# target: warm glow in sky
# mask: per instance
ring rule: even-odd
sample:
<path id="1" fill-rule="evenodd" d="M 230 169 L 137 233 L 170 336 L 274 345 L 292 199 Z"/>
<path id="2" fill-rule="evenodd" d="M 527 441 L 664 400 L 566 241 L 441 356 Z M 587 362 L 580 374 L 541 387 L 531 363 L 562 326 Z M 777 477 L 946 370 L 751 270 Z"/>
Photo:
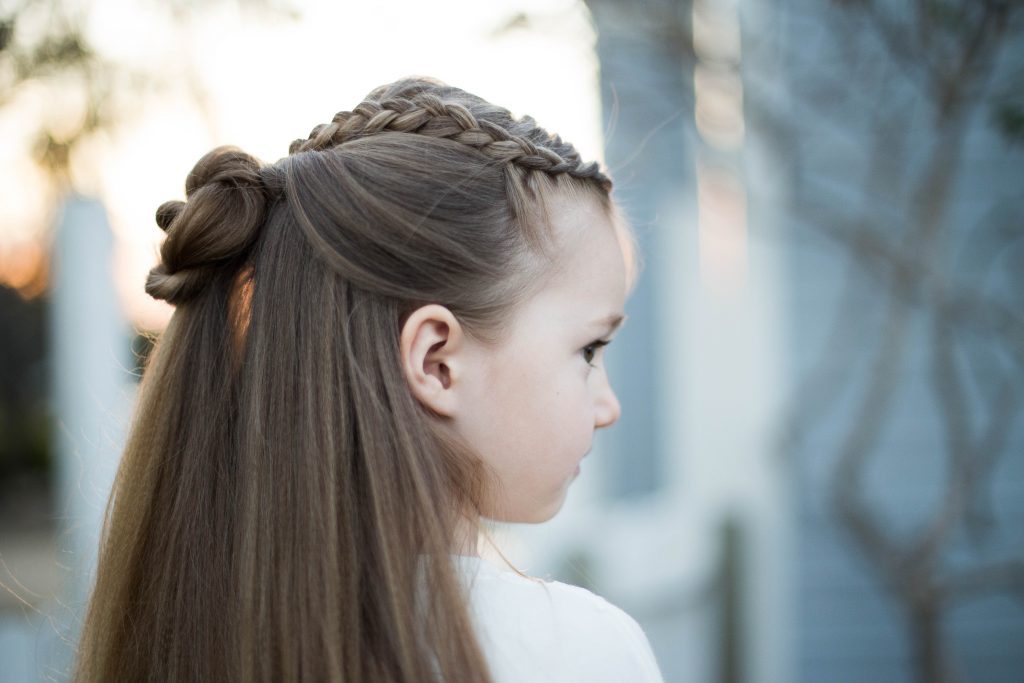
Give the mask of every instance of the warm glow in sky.
<path id="1" fill-rule="evenodd" d="M 118 245 L 115 278 L 128 316 L 141 327 L 161 327 L 171 309 L 143 294 L 143 284 L 162 235 L 152 219 L 157 206 L 168 199 L 183 198 L 185 176 L 201 155 L 217 144 L 234 144 L 270 162 L 285 155 L 291 139 L 305 137 L 316 123 L 327 122 L 336 111 L 353 108 L 371 88 L 408 74 L 432 75 L 523 114 L 574 143 L 585 158 L 601 158 L 601 125 L 593 31 L 583 3 L 570 0 L 494 0 L 490 2 L 290 3 L 299 11 L 296 19 L 270 12 L 241 11 L 230 2 L 200 11 L 176 26 L 155 6 L 99 0 L 91 14 L 87 35 L 105 57 L 155 72 L 165 85 L 139 100 L 114 135 L 96 140 L 73 168 L 76 189 L 105 201 Z M 0 139 L 23 141 L 4 146 L 0 154 L 0 272 L 10 246 L 38 239 L 54 201 L 46 195 L 44 179 L 28 160 L 28 138 L 51 93 L 28 91 L 0 112 Z M 528 21 L 511 21 L 522 14 Z"/>

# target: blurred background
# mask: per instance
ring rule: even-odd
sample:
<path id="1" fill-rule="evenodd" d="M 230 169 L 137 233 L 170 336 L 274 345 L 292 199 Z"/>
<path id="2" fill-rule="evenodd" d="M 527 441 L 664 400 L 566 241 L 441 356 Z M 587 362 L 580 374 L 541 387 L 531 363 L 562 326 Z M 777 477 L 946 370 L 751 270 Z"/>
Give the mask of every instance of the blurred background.
<path id="1" fill-rule="evenodd" d="M 104 509 L 147 351 L 172 310 L 142 292 L 161 234 L 152 217 L 160 202 L 183 196 L 184 176 L 203 153 L 217 144 L 235 144 L 269 161 L 285 155 L 288 143 L 381 84 L 407 74 L 431 74 L 539 121 L 611 168 L 617 197 L 636 229 L 647 267 L 626 309 L 630 319 L 606 357 L 624 417 L 601 435 L 560 516 L 544 526 L 494 526 L 497 546 L 525 571 L 586 586 L 629 611 L 646 630 L 668 682 L 967 682 L 1024 680 L 1024 5 L 1014 0 L 536 0 L 362 3 L 289 0 L 0 0 L 0 681 L 66 680 Z"/>

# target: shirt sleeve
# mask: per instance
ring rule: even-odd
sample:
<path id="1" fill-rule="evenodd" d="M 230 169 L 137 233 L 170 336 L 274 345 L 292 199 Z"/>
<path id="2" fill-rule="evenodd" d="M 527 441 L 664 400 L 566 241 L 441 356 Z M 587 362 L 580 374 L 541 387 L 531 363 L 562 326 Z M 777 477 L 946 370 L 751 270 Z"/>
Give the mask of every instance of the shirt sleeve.
<path id="1" fill-rule="evenodd" d="M 664 683 L 657 661 L 646 635 L 639 624 L 630 615 L 618 608 L 614 608 L 613 612 L 615 616 L 616 628 L 622 639 L 623 645 L 622 659 L 621 664 L 623 680 L 635 681 L 639 683 Z"/>

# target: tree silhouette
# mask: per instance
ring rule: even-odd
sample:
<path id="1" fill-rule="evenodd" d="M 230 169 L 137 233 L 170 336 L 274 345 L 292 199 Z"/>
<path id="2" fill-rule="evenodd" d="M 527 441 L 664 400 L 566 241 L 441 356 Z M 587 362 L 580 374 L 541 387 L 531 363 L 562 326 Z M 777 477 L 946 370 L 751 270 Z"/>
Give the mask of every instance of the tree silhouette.
<path id="1" fill-rule="evenodd" d="M 996 466 L 1021 446 L 1012 442 L 1012 430 L 1024 407 L 1024 270 L 1020 264 L 1024 209 L 1020 197 L 985 197 L 990 206 L 976 226 L 959 224 L 957 190 L 973 171 L 968 136 L 987 120 L 1011 147 L 1024 139 L 1024 107 L 1021 99 L 1024 4 L 1009 0 L 918 0 L 912 3 L 836 0 L 832 8 L 819 8 L 807 22 L 826 19 L 828 36 L 841 60 L 807 64 L 793 76 L 794 109 L 861 148 L 866 162 L 856 178 L 850 168 L 808 161 L 810 144 L 792 118 L 772 105 L 761 83 L 748 88 L 748 105 L 765 138 L 776 140 L 779 158 L 788 158 L 798 188 L 786 200 L 790 216 L 813 233 L 826 236 L 853 264 L 821 358 L 798 387 L 798 407 L 790 418 L 784 451 L 793 451 L 818 420 L 841 399 L 838 387 L 855 386 L 854 409 L 834 446 L 836 457 L 828 496 L 836 519 L 906 614 L 917 679 L 923 683 L 962 681 L 942 629 L 948 611 L 965 600 L 992 594 L 1024 595 L 1024 555 L 988 562 L 982 548 L 997 525 L 990 495 Z M 940 450 L 923 455 L 946 474 L 940 501 L 925 523 L 909 532 L 892 523 L 894 500 L 880 502 L 869 494 L 868 468 L 882 453 L 885 430 L 893 420 L 914 354 L 928 354 L 927 389 L 937 410 Z M 866 322 L 846 310 L 845 303 L 860 299 L 883 311 L 876 342 L 867 341 Z M 961 531 L 975 550 L 972 563 L 954 565 L 948 558 Z M 924 342 L 914 341 L 913 323 L 922 316 L 926 322 Z M 866 366 L 866 383 L 854 381 Z"/>

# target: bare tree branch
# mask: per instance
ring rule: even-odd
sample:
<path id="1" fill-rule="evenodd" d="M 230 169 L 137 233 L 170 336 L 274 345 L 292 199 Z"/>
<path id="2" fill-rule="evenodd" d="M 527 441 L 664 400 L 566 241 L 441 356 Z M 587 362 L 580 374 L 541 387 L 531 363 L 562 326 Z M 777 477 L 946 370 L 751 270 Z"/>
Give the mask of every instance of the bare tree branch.
<path id="1" fill-rule="evenodd" d="M 822 70 L 833 83 L 843 83 L 860 98 L 873 96 L 874 106 L 815 87 L 813 74 L 800 79 L 798 112 L 814 116 L 815 130 L 840 131 L 836 139 L 853 139 L 865 149 L 866 171 L 856 184 L 842 170 L 830 178 L 816 177 L 809 183 L 787 198 L 791 217 L 839 245 L 852 264 L 872 276 L 844 286 L 844 301 L 873 293 L 885 315 L 869 352 L 870 364 L 849 425 L 836 444 L 837 461 L 829 484 L 834 513 L 906 612 L 919 682 L 960 681 L 941 627 L 951 601 L 1007 590 L 1024 596 L 1024 558 L 980 563 L 968 571 L 948 571 L 944 566 L 945 551 L 955 542 L 955 531 L 977 517 L 998 463 L 1010 453 L 1010 436 L 1021 410 L 1020 383 L 1024 370 L 1024 302 L 1005 300 L 958 275 L 949 267 L 957 229 L 951 222 L 956 188 L 965 168 L 964 148 L 975 110 L 983 104 L 1002 48 L 1009 36 L 1020 37 L 1022 4 L 995 0 L 916 0 L 905 12 L 874 0 L 837 0 L 847 14 L 833 25 L 848 25 L 854 17 L 870 26 L 892 64 L 929 99 L 931 148 L 922 163 L 912 166 L 902 146 L 912 132 L 909 117 L 888 111 L 891 70 L 873 56 L 848 67 L 850 80 L 837 79 L 826 65 Z M 868 503 L 866 469 L 880 451 L 884 431 L 893 414 L 910 350 L 909 321 L 911 313 L 922 310 L 929 317 L 930 389 L 939 411 L 941 449 L 913 455 L 945 465 L 946 476 L 938 503 L 925 523 L 912 533 L 897 532 L 884 511 Z M 961 356 L 967 334 L 973 344 L 999 349 L 1012 359 L 1011 370 L 980 399 L 969 389 Z M 786 433 L 790 448 L 837 397 L 827 397 L 828 381 L 843 374 L 822 357 L 801 384 L 799 398 L 814 394 L 813 407 L 803 416 L 791 415 Z M 748 100 L 757 120 L 791 141 L 798 184 L 806 159 L 800 156 L 800 137 L 779 110 L 763 109 L 771 101 L 754 87 Z M 859 333 L 847 317 L 837 313 L 827 334 L 831 344 Z M 844 49 L 852 61 L 865 54 L 864 42 L 856 35 Z M 859 201 L 833 201 L 834 197 L 848 198 L 850 186 L 858 188 Z M 841 129 L 872 117 L 866 134 L 860 128 Z M 1016 231 L 992 232 L 993 239 L 1011 239 Z"/>

